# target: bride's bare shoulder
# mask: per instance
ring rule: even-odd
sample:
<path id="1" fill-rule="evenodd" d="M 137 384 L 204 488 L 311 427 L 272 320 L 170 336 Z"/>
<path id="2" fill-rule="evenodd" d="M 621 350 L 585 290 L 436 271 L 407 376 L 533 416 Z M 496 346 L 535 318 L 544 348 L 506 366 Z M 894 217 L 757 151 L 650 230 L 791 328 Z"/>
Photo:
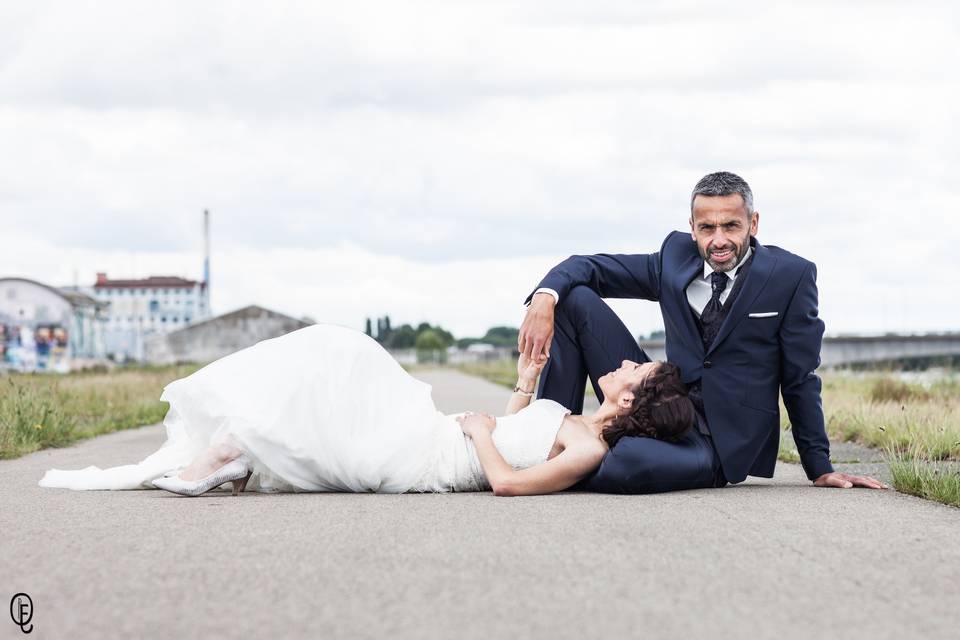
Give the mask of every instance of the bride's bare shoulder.
<path id="1" fill-rule="evenodd" d="M 590 448 L 591 449 L 601 449 L 605 452 L 609 448 L 604 440 L 598 437 L 594 431 L 589 428 L 580 415 L 567 414 L 564 418 L 558 433 L 557 442 L 563 449 L 573 446 Z"/>

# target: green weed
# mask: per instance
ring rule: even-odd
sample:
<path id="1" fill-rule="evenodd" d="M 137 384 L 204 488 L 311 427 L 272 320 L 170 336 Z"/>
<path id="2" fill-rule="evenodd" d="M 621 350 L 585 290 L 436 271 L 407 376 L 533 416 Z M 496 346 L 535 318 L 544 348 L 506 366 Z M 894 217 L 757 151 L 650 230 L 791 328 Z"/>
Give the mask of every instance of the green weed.
<path id="1" fill-rule="evenodd" d="M 66 446 L 80 439 L 114 431 L 159 422 L 165 415 L 169 405 L 158 401 L 162 388 L 172 380 L 188 375 L 197 369 L 196 364 L 166 367 L 143 367 L 111 371 L 81 372 L 66 375 L 46 374 L 14 374 L 0 378 L 0 458 L 13 458 L 45 448 Z"/>

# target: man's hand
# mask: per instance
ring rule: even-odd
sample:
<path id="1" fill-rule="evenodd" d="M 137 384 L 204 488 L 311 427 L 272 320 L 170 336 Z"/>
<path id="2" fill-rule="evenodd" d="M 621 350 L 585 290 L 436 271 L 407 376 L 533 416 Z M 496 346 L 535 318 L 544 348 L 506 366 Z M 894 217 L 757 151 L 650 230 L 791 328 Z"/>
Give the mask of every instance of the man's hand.
<path id="1" fill-rule="evenodd" d="M 823 487 L 850 488 L 857 486 L 875 489 L 889 489 L 889 486 L 869 476 L 859 476 L 851 475 L 839 472 L 830 472 L 822 475 L 814 481 L 814 486 Z"/>
<path id="2" fill-rule="evenodd" d="M 545 361 L 548 356 L 554 330 L 554 298 L 547 292 L 534 295 L 519 332 L 518 343 L 518 351 L 529 359 L 535 362 Z"/>

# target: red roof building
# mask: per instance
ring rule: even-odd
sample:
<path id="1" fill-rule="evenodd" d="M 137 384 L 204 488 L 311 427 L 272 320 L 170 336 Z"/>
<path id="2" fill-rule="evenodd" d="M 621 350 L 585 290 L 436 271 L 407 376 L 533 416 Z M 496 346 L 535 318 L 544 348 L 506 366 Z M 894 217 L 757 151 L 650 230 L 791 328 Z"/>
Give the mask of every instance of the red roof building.
<path id="1" fill-rule="evenodd" d="M 106 352 L 117 360 L 142 360 L 144 356 L 144 343 L 151 336 L 168 333 L 207 319 L 211 316 L 209 304 L 209 288 L 206 282 L 188 279 L 176 276 L 155 275 L 138 279 L 110 279 L 105 272 L 99 272 L 91 290 L 98 300 L 109 303 L 105 331 Z"/>
<path id="2" fill-rule="evenodd" d="M 206 288 L 205 282 L 191 280 L 175 276 L 151 276 L 141 279 L 109 279 L 106 273 L 102 272 L 97 272 L 97 281 L 93 287 L 98 289 L 105 288 L 185 288 L 189 289 L 199 285 L 202 290 Z"/>

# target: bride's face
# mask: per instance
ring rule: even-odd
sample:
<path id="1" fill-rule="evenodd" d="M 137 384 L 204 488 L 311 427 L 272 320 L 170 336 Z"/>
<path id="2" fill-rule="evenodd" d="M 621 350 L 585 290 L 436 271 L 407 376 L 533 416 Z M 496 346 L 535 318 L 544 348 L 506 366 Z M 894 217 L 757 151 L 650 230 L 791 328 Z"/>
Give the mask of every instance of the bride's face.
<path id="1" fill-rule="evenodd" d="M 638 363 L 630 360 L 623 360 L 619 368 L 600 377 L 598 383 L 605 398 L 615 401 L 619 404 L 628 405 L 633 401 L 633 394 L 632 389 L 639 385 L 659 366 L 659 362 Z"/>

